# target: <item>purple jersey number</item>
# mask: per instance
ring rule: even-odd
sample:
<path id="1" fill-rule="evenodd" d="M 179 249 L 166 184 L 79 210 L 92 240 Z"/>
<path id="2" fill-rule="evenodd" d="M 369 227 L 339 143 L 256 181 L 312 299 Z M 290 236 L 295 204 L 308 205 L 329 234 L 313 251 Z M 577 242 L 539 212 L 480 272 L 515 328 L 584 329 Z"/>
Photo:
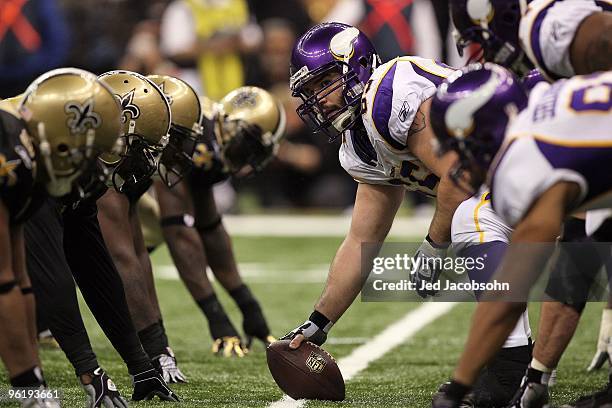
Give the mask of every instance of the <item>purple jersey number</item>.
<path id="1" fill-rule="evenodd" d="M 612 108 L 612 83 L 596 83 L 580 88 L 573 92 L 571 97 L 570 108 L 577 112 L 590 112 L 594 113 L 599 112 L 609 112 Z"/>

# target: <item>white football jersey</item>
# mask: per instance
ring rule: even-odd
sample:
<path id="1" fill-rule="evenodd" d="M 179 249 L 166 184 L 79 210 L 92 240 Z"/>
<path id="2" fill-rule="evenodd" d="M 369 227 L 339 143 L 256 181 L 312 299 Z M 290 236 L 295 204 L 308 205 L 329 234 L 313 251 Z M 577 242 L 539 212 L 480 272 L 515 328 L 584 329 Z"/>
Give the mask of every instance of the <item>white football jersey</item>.
<path id="1" fill-rule="evenodd" d="M 544 76 L 550 80 L 554 80 L 575 75 L 570 59 L 570 45 L 581 22 L 591 14 L 604 10 L 612 10 L 612 0 L 534 0 L 529 3 L 523 12 L 523 16 L 520 23 L 519 34 L 521 45 L 529 58 Z"/>
<path id="2" fill-rule="evenodd" d="M 516 225 L 539 196 L 558 181 L 569 181 L 577 183 L 581 190 L 581 196 L 576 206 L 583 210 L 612 207 L 612 172 L 608 170 L 612 159 L 612 71 L 584 76 L 577 76 L 551 84 L 540 83 L 531 92 L 527 108 L 520 112 L 507 128 L 504 146 L 498 154 L 490 170 L 489 179 L 494 210 L 511 226 Z"/>
<path id="3" fill-rule="evenodd" d="M 379 66 L 373 73 L 365 87 L 362 102 L 362 119 L 366 131 L 348 131 L 343 134 L 339 157 L 342 166 L 356 181 L 371 184 L 402 185 L 407 189 L 421 192 L 431 196 L 435 195 L 439 179 L 428 170 L 406 147 L 406 142 L 410 128 L 421 104 L 434 95 L 437 87 L 454 70 L 432 60 L 416 57 L 399 57 Z"/>

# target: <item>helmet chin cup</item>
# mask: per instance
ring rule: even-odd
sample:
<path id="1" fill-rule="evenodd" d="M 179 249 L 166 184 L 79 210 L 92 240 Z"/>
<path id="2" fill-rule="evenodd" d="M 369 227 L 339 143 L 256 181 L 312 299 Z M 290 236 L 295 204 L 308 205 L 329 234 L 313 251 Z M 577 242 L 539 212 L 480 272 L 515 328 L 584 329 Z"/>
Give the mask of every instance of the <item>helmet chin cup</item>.
<path id="1" fill-rule="evenodd" d="M 335 119 L 331 122 L 333 126 L 340 134 L 349 128 L 355 122 L 357 118 L 355 112 L 356 114 L 356 107 L 351 107 L 341 114 Z"/>

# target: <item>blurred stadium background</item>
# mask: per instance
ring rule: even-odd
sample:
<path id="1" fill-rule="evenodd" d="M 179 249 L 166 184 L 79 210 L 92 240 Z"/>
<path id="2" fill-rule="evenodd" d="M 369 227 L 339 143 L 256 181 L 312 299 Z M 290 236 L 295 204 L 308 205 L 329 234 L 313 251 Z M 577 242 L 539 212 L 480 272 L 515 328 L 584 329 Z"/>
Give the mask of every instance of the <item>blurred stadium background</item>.
<path id="1" fill-rule="evenodd" d="M 288 91 L 289 57 L 295 38 L 312 25 L 322 21 L 340 21 L 359 26 L 372 38 L 383 60 L 412 54 L 444 60 L 456 65 L 460 63 L 449 35 L 446 1 L 437 0 L 110 0 L 1 0 L 0 9 L 0 99 L 20 94 L 36 76 L 50 69 L 61 66 L 75 66 L 99 74 L 112 69 L 127 69 L 146 74 L 170 74 L 186 80 L 200 92 L 216 100 L 240 85 L 255 85 L 269 90 L 283 102 L 289 115 L 287 135 L 276 160 L 259 177 L 218 185 L 215 192 L 220 209 L 233 214 L 295 211 L 339 213 L 351 207 L 356 187 L 355 183 L 341 168 L 337 159 L 337 145 L 327 143 L 327 139 L 312 135 L 295 113 L 295 102 Z M 429 216 L 431 203 L 419 195 L 408 195 L 406 207 Z"/>
<path id="2" fill-rule="evenodd" d="M 278 155 L 264 173 L 249 179 L 216 185 L 215 196 L 234 241 L 235 250 L 244 278 L 261 300 L 274 334 L 281 335 L 307 316 L 321 290 L 329 264 L 348 226 L 356 185 L 338 164 L 337 146 L 309 132 L 297 115 L 288 87 L 290 53 L 296 36 L 320 21 L 340 21 L 359 26 L 371 37 L 384 61 L 398 55 L 414 54 L 442 60 L 457 67 L 462 64 L 450 37 L 446 1 L 433 0 L 0 0 L 0 98 L 18 95 L 38 75 L 57 66 L 73 66 L 99 73 L 115 69 L 130 69 L 144 74 L 163 73 L 180 77 L 214 100 L 240 85 L 263 86 L 283 101 L 288 115 L 288 131 Z M 267 372 L 264 349 L 259 343 L 248 358 L 231 360 L 218 359 L 209 352 L 211 343 L 204 319 L 179 280 L 165 247 L 152 254 L 161 305 L 170 339 L 182 368 L 192 382 L 174 387 L 187 407 L 266 406 L 283 396 Z M 437 386 L 449 376 L 463 344 L 473 305 L 461 304 L 368 368 L 348 383 L 348 400 L 341 406 L 426 407 Z M 559 384 L 553 391 L 554 401 L 568 401 L 601 387 L 607 379 L 604 372 L 588 375 L 584 371 L 594 350 L 601 306 L 590 304 L 575 338 L 559 369 Z M 326 348 L 340 359 L 419 305 L 406 303 L 356 303 L 335 328 Z M 391 239 L 418 242 L 423 240 L 432 211 L 432 202 L 419 195 L 408 195 L 393 230 Z M 66 407 L 82 406 L 82 392 L 66 359 L 58 350 L 43 351 L 43 362 L 51 387 L 64 389 Z M 131 387 L 123 365 L 83 304 L 89 334 L 102 364 L 127 396 Z M 217 292 L 233 320 L 239 326 L 239 313 L 221 290 Z M 539 305 L 532 305 L 531 322 L 535 329 Z M 138 404 L 138 406 L 162 406 L 159 402 Z M 324 403 L 308 403 L 309 407 L 328 405 Z"/>

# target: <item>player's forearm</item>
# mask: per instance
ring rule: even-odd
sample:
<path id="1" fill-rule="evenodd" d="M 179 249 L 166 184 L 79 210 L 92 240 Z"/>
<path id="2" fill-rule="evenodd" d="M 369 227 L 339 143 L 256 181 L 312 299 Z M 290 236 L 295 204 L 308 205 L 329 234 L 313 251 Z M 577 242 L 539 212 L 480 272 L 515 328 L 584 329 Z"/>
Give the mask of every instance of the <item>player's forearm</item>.
<path id="1" fill-rule="evenodd" d="M 324 315 L 333 322 L 337 321 L 351 305 L 361 290 L 365 276 L 361 270 L 361 243 L 349 237 L 347 237 L 341 245 L 332 263 L 325 287 L 323 292 L 315 307 L 315 309 Z"/>
<path id="2" fill-rule="evenodd" d="M 217 227 L 201 235 L 204 243 L 206 254 L 209 259 L 209 263 L 213 272 L 217 271 L 221 271 L 229 269 L 236 269 L 236 265 L 232 249 L 230 238 L 222 223 L 217 226 Z"/>
<path id="3" fill-rule="evenodd" d="M 436 205 L 436 209 L 430 225 L 428 233 L 430 238 L 437 244 L 442 244 L 449 243 L 451 239 L 451 225 L 454 212 L 461 202 L 468 198 L 466 194 L 457 188 L 449 177 L 442 177 L 438 187 Z"/>

